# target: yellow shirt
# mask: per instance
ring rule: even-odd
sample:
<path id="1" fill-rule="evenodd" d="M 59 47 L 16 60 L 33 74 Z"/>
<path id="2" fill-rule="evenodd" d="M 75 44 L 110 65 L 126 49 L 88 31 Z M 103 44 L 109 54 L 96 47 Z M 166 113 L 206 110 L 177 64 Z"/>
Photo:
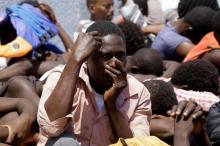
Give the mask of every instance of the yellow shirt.
<path id="1" fill-rule="evenodd" d="M 158 138 L 154 136 L 147 136 L 149 137 L 136 138 L 124 139 L 120 138 L 116 144 L 112 144 L 108 146 L 169 146 L 169 145 L 162 141 Z"/>

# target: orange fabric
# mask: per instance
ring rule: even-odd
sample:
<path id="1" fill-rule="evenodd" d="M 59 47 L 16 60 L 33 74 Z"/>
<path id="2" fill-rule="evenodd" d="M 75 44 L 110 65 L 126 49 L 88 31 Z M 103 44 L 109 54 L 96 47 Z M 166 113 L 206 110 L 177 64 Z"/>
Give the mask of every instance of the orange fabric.
<path id="1" fill-rule="evenodd" d="M 206 34 L 202 39 L 196 46 L 192 48 L 185 58 L 184 57 L 183 63 L 197 59 L 202 55 L 207 52 L 211 51 L 213 49 L 220 48 L 220 46 L 218 42 L 217 41 L 214 36 L 214 32 L 209 32 L 211 33 Z"/>
<path id="2" fill-rule="evenodd" d="M 21 57 L 25 55 L 32 50 L 32 47 L 27 41 L 20 37 L 16 37 L 16 39 L 9 43 L 5 45 L 0 45 L 0 57 L 12 58 L 15 57 Z"/>

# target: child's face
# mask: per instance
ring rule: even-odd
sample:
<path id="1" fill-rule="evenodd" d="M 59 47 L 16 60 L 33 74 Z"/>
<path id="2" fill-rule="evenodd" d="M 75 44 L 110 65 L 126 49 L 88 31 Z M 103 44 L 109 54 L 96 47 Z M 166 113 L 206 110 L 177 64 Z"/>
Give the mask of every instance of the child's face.
<path id="1" fill-rule="evenodd" d="M 92 4 L 89 6 L 90 12 L 93 17 L 93 18 L 97 19 L 94 21 L 101 20 L 107 20 L 111 21 L 113 16 L 113 0 L 96 0 L 96 3 L 94 4 Z"/>

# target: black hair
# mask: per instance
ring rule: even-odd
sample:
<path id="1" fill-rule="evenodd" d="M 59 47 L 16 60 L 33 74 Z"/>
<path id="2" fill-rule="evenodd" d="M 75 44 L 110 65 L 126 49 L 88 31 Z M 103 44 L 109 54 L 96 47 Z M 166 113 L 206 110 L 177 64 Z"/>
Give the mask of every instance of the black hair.
<path id="1" fill-rule="evenodd" d="M 124 34 L 125 36 L 126 43 L 126 47 L 127 55 L 132 55 L 138 50 L 144 47 L 145 47 L 145 42 L 144 35 L 141 31 L 139 27 L 135 24 L 133 22 L 125 20 L 127 21 L 124 22 L 119 24 L 119 26 Z"/>
<path id="2" fill-rule="evenodd" d="M 204 91 L 211 92 L 215 94 L 218 94 L 219 84 L 219 76 L 218 71 L 214 65 L 210 62 L 206 60 L 198 59 L 199 60 L 190 61 L 183 64 L 178 67 L 173 74 L 171 78 L 171 82 L 175 85 L 181 85 L 179 86 L 187 85 L 187 89 L 189 90 L 200 91 Z"/>
<path id="3" fill-rule="evenodd" d="M 144 82 L 145 87 L 149 90 L 150 94 L 150 96 L 152 107 L 152 113 L 154 114 L 167 116 L 167 111 L 172 109 L 173 106 L 178 104 L 178 103 L 175 92 L 174 91 L 173 87 L 170 83 L 162 81 L 163 80 L 152 80 Z"/>
<path id="4" fill-rule="evenodd" d="M 97 21 L 90 26 L 88 28 L 86 32 L 98 31 L 102 37 L 112 34 L 115 34 L 121 37 L 125 43 L 125 38 L 123 33 L 119 27 L 115 24 L 109 21 Z"/>
<path id="5" fill-rule="evenodd" d="M 192 26 L 193 29 L 200 31 L 206 31 L 207 33 L 211 31 L 212 31 L 212 19 L 216 12 L 216 11 L 208 7 L 204 6 L 199 6 L 194 8 L 190 11 L 184 16 L 184 21 L 188 23 Z"/>
<path id="6" fill-rule="evenodd" d="M 148 16 L 148 7 L 147 0 L 134 0 L 134 4 L 135 2 L 139 7 L 139 8 L 141 11 L 143 15 Z"/>
<path id="7" fill-rule="evenodd" d="M 39 2 L 36 0 L 23 0 L 23 1 L 19 3 L 21 5 L 25 3 L 25 4 L 29 4 L 33 6 L 34 7 L 39 7 Z"/>
<path id="8" fill-rule="evenodd" d="M 93 4 L 97 1 L 95 0 L 87 0 L 86 2 L 88 7 L 90 4 Z"/>
<path id="9" fill-rule="evenodd" d="M 178 5 L 178 10 L 177 8 L 178 12 L 179 18 L 181 18 L 185 16 L 190 10 L 198 6 L 206 6 L 212 8 L 214 10 L 218 10 L 219 8 L 219 6 L 217 0 L 180 0 L 179 4 Z"/>
<path id="10" fill-rule="evenodd" d="M 137 68 L 138 68 L 136 73 L 146 74 L 150 74 L 158 76 L 161 76 L 163 72 L 163 62 L 162 58 L 157 50 L 156 50 L 149 48 L 143 48 L 139 50 L 132 56 L 132 58 L 133 64 L 137 66 Z"/>
<path id="11" fill-rule="evenodd" d="M 213 31 L 219 34 L 220 34 L 220 20 L 219 22 L 220 18 L 220 11 L 216 12 L 216 13 L 214 17 L 213 16 L 212 23 Z"/>
<path id="12" fill-rule="evenodd" d="M 213 30 L 212 27 L 212 19 L 216 12 L 216 11 L 208 7 L 204 6 L 198 6 L 189 11 L 184 17 L 184 21 L 189 24 L 190 24 L 193 29 L 188 31 L 187 33 L 187 37 L 191 39 L 193 42 L 193 43 L 197 44 L 203 37 L 205 35 Z"/>

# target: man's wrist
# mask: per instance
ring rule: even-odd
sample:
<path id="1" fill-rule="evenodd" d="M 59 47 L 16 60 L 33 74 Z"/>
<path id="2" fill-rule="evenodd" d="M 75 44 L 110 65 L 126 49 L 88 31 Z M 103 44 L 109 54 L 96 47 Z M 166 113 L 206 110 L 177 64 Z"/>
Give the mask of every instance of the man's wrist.
<path id="1" fill-rule="evenodd" d="M 105 102 L 105 106 L 109 112 L 116 112 L 116 105 L 114 101 L 105 101 L 104 104 Z"/>

